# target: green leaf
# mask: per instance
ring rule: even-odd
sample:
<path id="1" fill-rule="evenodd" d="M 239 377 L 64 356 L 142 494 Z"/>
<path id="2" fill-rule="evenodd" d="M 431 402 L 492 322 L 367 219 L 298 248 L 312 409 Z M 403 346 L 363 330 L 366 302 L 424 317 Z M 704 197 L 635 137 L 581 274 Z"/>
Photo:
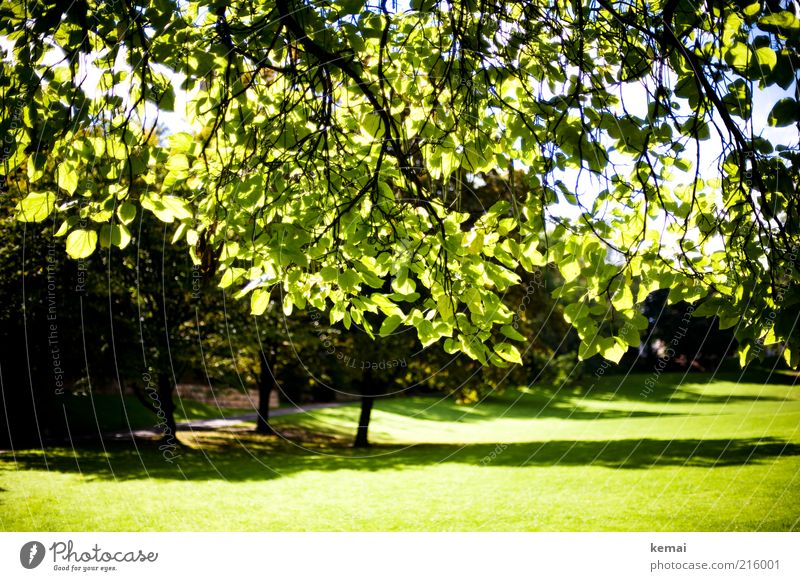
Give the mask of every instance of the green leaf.
<path id="1" fill-rule="evenodd" d="M 494 346 L 494 351 L 503 359 L 511 363 L 522 364 L 521 355 L 516 347 L 508 343 L 504 342 Z"/>
<path id="2" fill-rule="evenodd" d="M 56 232 L 54 233 L 53 237 L 61 237 L 67 234 L 70 228 L 75 225 L 78 221 L 78 217 L 72 216 L 63 221 Z"/>
<path id="3" fill-rule="evenodd" d="M 459 344 L 457 340 L 452 338 L 448 338 L 444 340 L 443 350 L 448 354 L 452 354 L 456 353 L 459 349 Z"/>
<path id="4" fill-rule="evenodd" d="M 471 313 L 478 315 L 483 315 L 485 311 L 480 293 L 475 287 L 470 287 L 464 292 L 463 297 Z"/>
<path id="5" fill-rule="evenodd" d="M 467 337 L 464 335 L 459 335 L 458 338 L 459 347 L 462 352 L 471 358 L 478 361 L 486 366 L 487 361 L 486 356 L 486 347 L 484 344 L 472 337 Z"/>
<path id="6" fill-rule="evenodd" d="M 637 312 L 632 316 L 631 322 L 634 328 L 640 331 L 647 329 L 649 325 L 649 320 L 642 314 Z"/>
<path id="7" fill-rule="evenodd" d="M 581 265 L 573 256 L 566 256 L 559 264 L 559 269 L 566 282 L 570 282 L 576 279 L 581 274 Z"/>
<path id="8" fill-rule="evenodd" d="M 788 366 L 792 369 L 797 369 L 800 364 L 800 350 L 795 346 L 790 347 L 787 343 L 784 349 L 783 355 L 786 362 Z"/>
<path id="9" fill-rule="evenodd" d="M 450 297 L 446 295 L 441 295 L 437 301 L 437 310 L 441 317 L 444 321 L 448 321 L 452 320 L 453 316 L 453 304 Z"/>
<path id="10" fill-rule="evenodd" d="M 186 153 L 191 152 L 196 142 L 194 136 L 185 132 L 178 132 L 169 136 L 169 141 L 170 147 L 173 151 Z"/>
<path id="11" fill-rule="evenodd" d="M 220 288 L 227 288 L 232 284 L 246 272 L 245 269 L 232 267 L 227 267 L 223 273 L 218 286 Z M 241 292 L 237 294 L 237 299 L 245 295 L 252 287 L 248 288 L 247 285 Z M 254 285 L 259 283 L 251 283 L 248 284 Z"/>
<path id="12" fill-rule="evenodd" d="M 180 174 L 188 172 L 190 165 L 189 161 L 186 155 L 182 154 L 177 154 L 169 157 L 165 166 L 168 171 L 178 173 Z"/>
<path id="13" fill-rule="evenodd" d="M 710 138 L 710 126 L 704 121 L 696 117 L 692 117 L 680 126 L 681 132 L 699 140 L 706 140 Z"/>
<path id="14" fill-rule="evenodd" d="M 350 292 L 355 292 L 358 288 L 359 283 L 361 282 L 357 272 L 352 269 L 348 269 L 338 275 L 337 282 L 341 289 Z"/>
<path id="15" fill-rule="evenodd" d="M 40 222 L 47 218 L 54 209 L 55 201 L 55 194 L 51 192 L 32 192 L 17 204 L 16 209 L 17 215 L 17 219 L 24 222 Z"/>
<path id="16" fill-rule="evenodd" d="M 800 121 L 800 104 L 792 98 L 787 97 L 779 100 L 772 109 L 768 117 L 768 122 L 770 126 L 776 127 L 784 127 Z"/>
<path id="17" fill-rule="evenodd" d="M 423 347 L 427 347 L 438 340 L 440 336 L 436 332 L 433 323 L 427 319 L 423 319 L 416 325 L 418 337 Z"/>
<path id="18" fill-rule="evenodd" d="M 362 120 L 361 126 L 364 131 L 371 136 L 377 138 L 382 132 L 382 123 L 380 118 L 377 113 L 370 112 L 366 114 Z"/>
<path id="19" fill-rule="evenodd" d="M 233 259 L 238 255 L 240 248 L 238 242 L 234 241 L 227 241 L 223 246 L 222 250 L 220 254 L 220 260 L 225 261 L 229 261 Z"/>
<path id="20" fill-rule="evenodd" d="M 294 303 L 291 294 L 286 293 L 284 296 L 283 301 L 282 308 L 284 315 L 288 317 L 292 314 L 293 310 Z"/>
<path id="21" fill-rule="evenodd" d="M 107 248 L 111 245 L 115 245 L 122 249 L 124 249 L 130 242 L 131 236 L 127 228 L 123 225 L 114 224 L 114 225 L 105 224 L 101 226 L 99 238 L 99 243 L 102 248 Z"/>
<path id="22" fill-rule="evenodd" d="M 620 329 L 619 336 L 628 346 L 637 348 L 640 346 L 641 340 L 639 331 L 631 324 L 626 324 Z"/>
<path id="23" fill-rule="evenodd" d="M 393 302 L 387 297 L 377 293 L 373 293 L 370 298 L 385 315 L 396 315 L 404 317 L 402 310 Z"/>
<path id="24" fill-rule="evenodd" d="M 85 258 L 91 255 L 96 248 L 98 237 L 96 232 L 89 230 L 79 229 L 71 232 L 68 236 L 66 242 L 66 250 L 69 256 L 75 259 Z"/>
<path id="25" fill-rule="evenodd" d="M 74 194 L 78 186 L 79 178 L 77 171 L 73 168 L 65 163 L 59 166 L 57 172 L 57 183 L 60 188 L 67 192 L 70 196 Z"/>
<path id="26" fill-rule="evenodd" d="M 117 209 L 117 215 L 122 224 L 127 225 L 131 223 L 135 219 L 137 211 L 135 205 L 127 201 L 123 201 Z"/>
<path id="27" fill-rule="evenodd" d="M 774 68 L 777 63 L 777 56 L 775 52 L 772 48 L 766 46 L 756 49 L 755 54 L 761 75 L 763 76 Z"/>
<path id="28" fill-rule="evenodd" d="M 476 148 L 474 143 L 464 145 L 464 156 L 467 168 L 474 173 L 482 171 L 491 167 L 491 160 L 487 164 L 487 159 L 484 152 Z"/>
<path id="29" fill-rule="evenodd" d="M 492 281 L 497 289 L 504 290 L 510 286 L 519 283 L 519 276 L 512 271 L 499 265 L 494 264 L 490 262 L 485 262 L 485 268 L 486 276 Z"/>
<path id="30" fill-rule="evenodd" d="M 586 303 L 582 301 L 577 303 L 572 303 L 564 307 L 564 319 L 571 324 L 578 320 L 586 317 L 589 313 Z"/>
<path id="31" fill-rule="evenodd" d="M 749 65 L 751 57 L 750 47 L 748 45 L 741 42 L 736 42 L 725 52 L 725 61 L 740 72 L 744 72 Z"/>
<path id="32" fill-rule="evenodd" d="M 392 282 L 392 289 L 398 293 L 408 295 L 414 292 L 416 288 L 416 284 L 413 279 L 408 278 L 409 273 L 407 268 L 401 268 L 397 276 Z"/>
<path id="33" fill-rule="evenodd" d="M 337 3 L 341 6 L 341 10 L 338 12 L 342 16 L 347 15 L 358 14 L 364 6 L 364 0 L 339 0 Z"/>
<path id="34" fill-rule="evenodd" d="M 44 176 L 44 165 L 48 158 L 44 155 L 38 154 L 36 155 L 28 156 L 27 163 L 27 173 L 29 182 L 34 183 L 39 180 Z"/>
<path id="35" fill-rule="evenodd" d="M 628 350 L 628 345 L 624 343 L 621 339 L 612 337 L 607 337 L 600 340 L 599 345 L 599 353 L 606 359 L 618 364 L 621 359 Z"/>
<path id="36" fill-rule="evenodd" d="M 547 262 L 547 258 L 538 251 L 538 238 L 531 236 L 520 245 L 520 262 L 526 270 L 531 271 L 534 266 L 545 266 Z"/>
<path id="37" fill-rule="evenodd" d="M 692 75 L 686 75 L 681 77 L 675 87 L 675 95 L 684 99 L 689 100 L 690 106 L 694 106 L 698 102 L 700 94 L 699 93 L 698 84 L 696 78 Z"/>
<path id="38" fill-rule="evenodd" d="M 320 276 L 323 282 L 333 282 L 337 280 L 339 273 L 338 269 L 330 266 L 324 266 L 320 271 Z"/>
<path id="39" fill-rule="evenodd" d="M 731 113 L 746 119 L 751 118 L 752 108 L 752 95 L 749 87 L 747 83 L 744 79 L 739 78 L 729 85 L 729 93 L 723 97 L 723 102 Z"/>
<path id="40" fill-rule="evenodd" d="M 192 214 L 184 200 L 176 196 L 168 195 L 162 196 L 146 196 L 142 198 L 142 207 L 151 211 L 161 221 L 167 223 L 172 223 L 175 219 L 182 220 L 191 218 Z"/>
<path id="41" fill-rule="evenodd" d="M 795 14 L 789 11 L 781 11 L 781 12 L 769 14 L 765 16 L 758 21 L 759 28 L 768 32 L 772 32 L 782 34 L 789 32 L 795 32 L 800 31 L 800 21 Z"/>
<path id="42" fill-rule="evenodd" d="M 386 318 L 383 322 L 380 328 L 379 332 L 380 336 L 385 337 L 392 334 L 403 321 L 403 317 L 396 315 L 391 315 Z"/>
<path id="43" fill-rule="evenodd" d="M 168 195 L 166 196 L 162 196 L 160 200 L 168 212 L 169 212 L 178 220 L 188 219 L 192 218 L 192 214 L 185 200 L 175 196 Z"/>
<path id="44" fill-rule="evenodd" d="M 264 191 L 264 176 L 257 174 L 248 178 L 237 184 L 234 188 L 234 194 L 237 202 L 248 211 L 252 211 L 258 207 L 263 203 Z"/>
<path id="45" fill-rule="evenodd" d="M 628 286 L 621 286 L 613 296 L 612 301 L 613 306 L 618 310 L 625 310 L 629 309 L 633 306 L 634 302 L 633 296 L 631 290 Z"/>
<path id="46" fill-rule="evenodd" d="M 591 341 L 583 340 L 579 346 L 578 353 L 580 360 L 584 360 L 589 358 L 599 353 L 600 349 L 600 343 L 597 337 L 593 337 Z"/>
<path id="47" fill-rule="evenodd" d="M 175 92 L 172 87 L 168 87 L 163 90 L 158 98 L 158 106 L 160 110 L 169 112 L 174 111 L 175 103 Z"/>
<path id="48" fill-rule="evenodd" d="M 752 344 L 747 344 L 739 348 L 739 362 L 741 367 L 745 367 L 754 357 L 753 353 L 751 351 Z"/>
<path id="49" fill-rule="evenodd" d="M 269 304 L 270 292 L 264 289 L 259 288 L 254 290 L 251 296 L 251 314 L 256 315 L 260 315 L 265 312 Z"/>
<path id="50" fill-rule="evenodd" d="M 746 16 L 751 17 L 757 15 L 761 11 L 761 7 L 760 2 L 756 1 L 748 5 L 743 8 L 743 12 Z"/>
<path id="51" fill-rule="evenodd" d="M 500 330 L 501 333 L 510 339 L 518 341 L 525 341 L 526 338 L 520 333 L 511 325 L 503 325 Z"/>

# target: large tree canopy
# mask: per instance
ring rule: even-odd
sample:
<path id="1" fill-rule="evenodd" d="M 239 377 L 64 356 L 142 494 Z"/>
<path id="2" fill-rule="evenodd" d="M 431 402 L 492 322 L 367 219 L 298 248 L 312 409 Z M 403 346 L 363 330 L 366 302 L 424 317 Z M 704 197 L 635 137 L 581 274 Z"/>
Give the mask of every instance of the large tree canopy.
<path id="1" fill-rule="evenodd" d="M 274 290 L 280 288 L 285 313 L 310 306 L 328 312 L 332 320 L 386 336 L 402 325 L 414 327 L 424 346 L 443 339 L 444 349 L 500 366 L 520 359 L 513 313 L 500 298 L 526 272 L 555 263 L 566 281 L 557 293 L 581 339 L 580 355 L 619 359 L 647 325 L 637 306 L 653 290 L 670 288 L 670 301 L 701 301 L 695 313 L 720 315 L 723 326 L 735 326 L 745 362 L 769 343 L 788 342 L 787 357 L 795 366 L 800 356 L 798 272 L 798 140 L 793 128 L 800 120 L 797 77 L 800 23 L 796 1 L 605 0 L 579 1 L 412 0 L 410 6 L 388 2 L 276 0 L 272 1 L 76 0 L 49 2 L 13 0 L 0 6 L 3 64 L 1 87 L 4 180 L 26 179 L 27 196 L 17 206 L 20 220 L 50 223 L 73 257 L 86 257 L 99 245 L 128 245 L 127 226 L 142 209 L 176 226 L 174 241 L 184 240 L 202 271 L 219 275 L 219 284 L 249 296 L 253 313 L 263 313 Z M 477 212 L 462 203 L 488 175 L 508 180 L 508 190 Z M 57 189 L 37 187 L 47 160 L 57 161 Z"/>

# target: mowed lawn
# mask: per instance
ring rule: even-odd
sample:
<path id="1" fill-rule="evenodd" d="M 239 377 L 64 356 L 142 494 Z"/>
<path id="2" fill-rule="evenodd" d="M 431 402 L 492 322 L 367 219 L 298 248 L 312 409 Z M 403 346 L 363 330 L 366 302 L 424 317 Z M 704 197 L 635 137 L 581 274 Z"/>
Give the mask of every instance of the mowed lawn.
<path id="1" fill-rule="evenodd" d="M 800 390 L 787 379 L 785 384 L 710 380 L 710 376 L 663 376 L 655 391 L 645 399 L 640 392 L 645 376 L 607 377 L 588 394 L 579 387 L 560 390 L 509 391 L 472 406 L 458 406 L 449 399 L 405 398 L 377 401 L 370 437 L 376 445 L 366 451 L 348 448 L 358 417 L 358 407 L 350 406 L 274 418 L 282 437 L 255 436 L 245 425 L 225 431 L 180 432 L 184 447 L 176 463 L 167 463 L 154 442 L 114 443 L 75 450 L 68 448 L 0 454 L 0 527 L 4 530 L 211 530 L 307 531 L 311 530 L 542 531 L 659 531 L 800 530 Z"/>

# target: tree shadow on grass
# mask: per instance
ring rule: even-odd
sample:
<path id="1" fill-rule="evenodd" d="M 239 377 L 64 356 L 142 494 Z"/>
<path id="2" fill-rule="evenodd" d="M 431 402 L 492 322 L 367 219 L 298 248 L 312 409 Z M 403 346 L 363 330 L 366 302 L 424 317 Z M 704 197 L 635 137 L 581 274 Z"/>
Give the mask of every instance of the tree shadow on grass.
<path id="1" fill-rule="evenodd" d="M 439 397 L 406 399 L 398 398 L 377 401 L 376 409 L 423 420 L 455 422 L 477 422 L 501 418 L 514 419 L 547 419 L 592 420 L 680 416 L 690 415 L 682 411 L 671 411 L 662 405 L 647 409 L 631 409 L 631 403 L 644 404 L 684 404 L 715 405 L 742 402 L 778 402 L 795 400 L 800 390 L 777 396 L 769 393 L 752 393 L 752 385 L 745 390 L 738 390 L 736 382 L 760 385 L 772 378 L 773 382 L 766 385 L 792 385 L 788 377 L 751 372 L 743 378 L 733 374 L 718 375 L 669 373 L 661 375 L 652 389 L 646 394 L 642 390 L 651 374 L 632 374 L 628 376 L 607 376 L 580 380 L 573 385 L 551 386 L 533 385 L 526 394 L 513 390 L 492 394 L 473 405 L 460 405 L 451 399 Z M 711 388 L 723 381 L 735 384 L 723 387 L 723 393 L 707 390 L 703 387 L 708 384 Z M 703 413 L 701 408 L 694 413 Z"/>
<path id="2" fill-rule="evenodd" d="M 673 440 L 629 439 L 600 441 L 575 440 L 516 443 L 512 444 L 442 445 L 425 444 L 408 447 L 380 445 L 366 451 L 350 449 L 343 444 L 327 442 L 305 442 L 303 447 L 276 438 L 246 434 L 217 433 L 197 435 L 192 447 L 183 447 L 173 462 L 167 462 L 154 442 L 139 442 L 138 451 L 120 443 L 106 444 L 107 455 L 99 448 L 47 450 L 47 466 L 42 451 L 24 451 L 16 454 L 16 466 L 7 457 L 4 470 L 45 470 L 68 473 L 81 473 L 85 479 L 119 480 L 156 479 L 202 481 L 207 480 L 247 481 L 267 480 L 311 470 L 316 471 L 356 470 L 364 471 L 397 470 L 441 464 L 456 463 L 487 469 L 498 467 L 596 466 L 614 469 L 645 469 L 680 466 L 706 468 L 766 463 L 780 457 L 800 456 L 800 445 L 776 439 L 699 440 L 695 439 Z"/>
<path id="3" fill-rule="evenodd" d="M 785 401 L 791 397 L 776 396 L 763 393 L 755 394 L 737 393 L 737 384 L 771 386 L 795 386 L 797 381 L 794 377 L 758 370 L 749 370 L 745 373 L 694 374 L 670 373 L 656 375 L 652 373 L 634 373 L 627 376 L 609 375 L 598 378 L 590 376 L 579 379 L 573 387 L 551 389 L 551 395 L 558 399 L 566 397 L 607 400 L 615 400 L 620 402 L 633 401 L 652 403 L 687 403 L 710 404 L 759 401 Z M 719 394 L 705 392 L 701 387 L 707 385 L 712 387 L 723 382 L 734 384 L 730 388 L 729 393 Z M 645 387 L 648 381 L 653 381 L 648 391 Z M 538 388 L 546 393 L 548 388 Z"/>
<path id="4" fill-rule="evenodd" d="M 589 404 L 592 397 L 583 402 L 568 390 L 561 392 L 547 392 L 515 395 L 491 396 L 484 399 L 477 405 L 460 405 L 453 401 L 442 401 L 432 398 L 427 402 L 418 403 L 420 398 L 410 406 L 408 402 L 400 398 L 396 399 L 381 401 L 376 405 L 376 409 L 426 421 L 471 422 L 494 420 L 502 418 L 531 420 L 546 419 L 592 420 L 676 416 L 685 414 L 660 411 L 630 410 L 623 407 L 613 408 L 593 409 Z"/>

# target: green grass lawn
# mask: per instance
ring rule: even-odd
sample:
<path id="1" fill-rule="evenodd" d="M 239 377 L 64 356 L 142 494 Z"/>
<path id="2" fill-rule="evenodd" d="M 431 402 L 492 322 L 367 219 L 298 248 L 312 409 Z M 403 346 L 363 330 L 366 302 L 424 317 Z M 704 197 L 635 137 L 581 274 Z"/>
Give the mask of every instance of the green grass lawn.
<path id="1" fill-rule="evenodd" d="M 539 530 L 554 531 L 651 530 L 658 531 L 799 530 L 800 522 L 800 389 L 791 385 L 713 381 L 704 376 L 664 376 L 649 398 L 641 398 L 642 375 L 623 382 L 608 376 L 589 394 L 576 387 L 561 391 L 509 392 L 472 406 L 457 406 L 451 401 L 432 398 L 395 399 L 377 402 L 370 435 L 375 446 L 367 451 L 348 448 L 358 417 L 358 408 L 349 406 L 275 418 L 274 424 L 284 436 L 257 436 L 246 430 L 180 432 L 185 448 L 175 464 L 165 463 L 155 443 L 142 441 L 75 450 L 24 451 L 0 456 L 0 528 L 6 530 L 481 530 Z"/>

